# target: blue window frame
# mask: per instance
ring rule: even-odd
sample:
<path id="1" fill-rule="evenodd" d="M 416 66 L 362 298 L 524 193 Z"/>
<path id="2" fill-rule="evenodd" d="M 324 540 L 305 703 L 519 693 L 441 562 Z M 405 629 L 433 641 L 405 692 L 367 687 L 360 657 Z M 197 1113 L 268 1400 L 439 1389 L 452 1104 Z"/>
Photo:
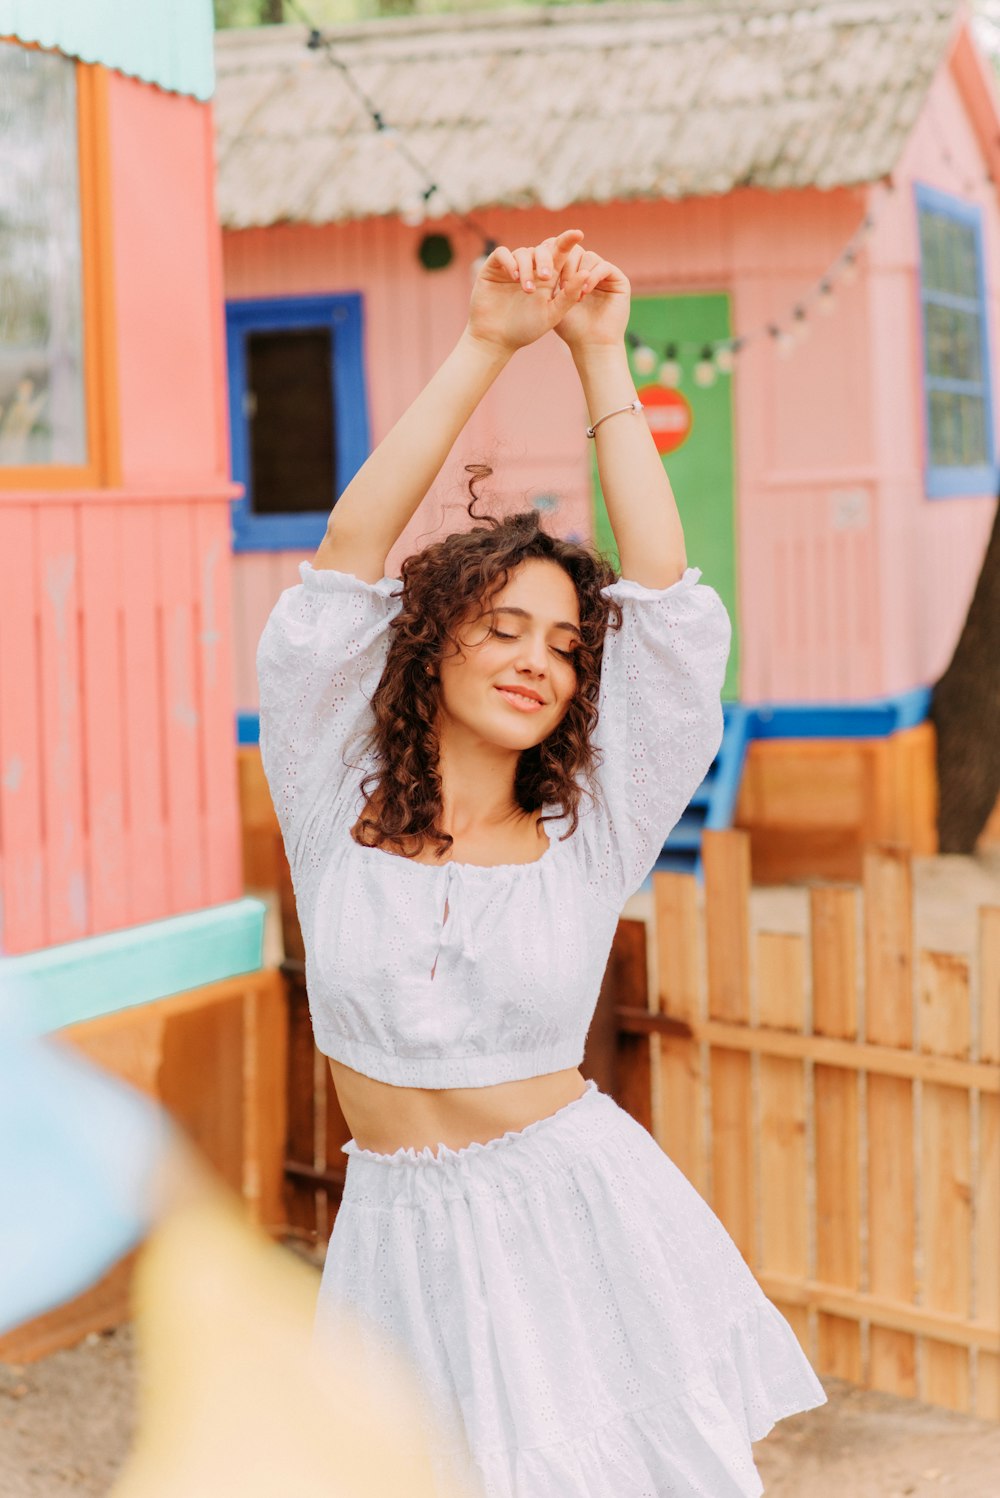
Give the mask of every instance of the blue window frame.
<path id="1" fill-rule="evenodd" d="M 920 284 L 925 426 L 925 492 L 930 499 L 975 494 L 995 497 L 998 487 L 981 208 L 917 182 L 915 189 L 920 249 Z"/>
<path id="2" fill-rule="evenodd" d="M 244 486 L 244 494 L 232 507 L 234 551 L 313 550 L 320 544 L 334 503 L 370 453 L 370 434 L 363 361 L 361 295 L 343 294 L 229 301 L 225 307 L 233 478 Z"/>

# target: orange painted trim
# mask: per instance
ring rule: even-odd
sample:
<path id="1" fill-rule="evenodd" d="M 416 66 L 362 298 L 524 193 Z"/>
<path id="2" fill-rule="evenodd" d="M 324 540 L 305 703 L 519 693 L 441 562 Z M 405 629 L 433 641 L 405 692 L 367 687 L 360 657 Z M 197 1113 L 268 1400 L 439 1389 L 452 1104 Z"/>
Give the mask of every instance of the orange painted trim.
<path id="1" fill-rule="evenodd" d="M 962 95 L 973 127 L 995 186 L 1000 190 L 1000 87 L 974 41 L 967 23 L 958 27 L 949 61 L 950 70 Z"/>
<path id="2" fill-rule="evenodd" d="M 211 301 L 212 360 L 214 375 L 213 383 L 215 402 L 216 461 L 215 472 L 220 481 L 229 483 L 231 472 L 230 429 L 227 392 L 228 387 L 223 236 L 218 217 L 216 201 L 215 140 L 212 104 L 206 101 L 203 107 L 202 118 L 207 160 L 212 164 L 206 183 L 207 204 L 206 221 L 211 227 L 209 274 Z"/>
<path id="3" fill-rule="evenodd" d="M 154 501 L 158 504 L 212 502 L 242 498 L 245 491 L 243 484 L 209 479 L 204 485 L 166 488 L 162 485 L 137 485 L 120 488 L 103 488 L 99 496 L 102 501 L 121 503 L 132 502 L 146 504 Z M 93 488 L 84 486 L 58 489 L 49 486 L 44 490 L 26 488 L 19 490 L 0 490 L 0 503 L 38 503 L 48 501 L 60 504 L 91 504 L 95 498 Z"/>
<path id="4" fill-rule="evenodd" d="M 83 245 L 86 387 L 87 397 L 88 449 L 101 486 L 115 487 L 122 483 L 115 317 L 112 198 L 108 72 L 102 65 L 78 64 L 78 94 L 80 105 L 80 142 L 81 230 Z"/>
<path id="5" fill-rule="evenodd" d="M 87 461 L 80 465 L 27 465 L 0 468 L 0 492 L 92 488 L 121 485 L 121 455 L 117 371 L 115 354 L 109 123 L 107 72 L 101 65 L 75 64 L 77 103 L 77 135 L 80 218 L 84 389 Z M 30 50 L 53 50 L 26 44 Z"/>

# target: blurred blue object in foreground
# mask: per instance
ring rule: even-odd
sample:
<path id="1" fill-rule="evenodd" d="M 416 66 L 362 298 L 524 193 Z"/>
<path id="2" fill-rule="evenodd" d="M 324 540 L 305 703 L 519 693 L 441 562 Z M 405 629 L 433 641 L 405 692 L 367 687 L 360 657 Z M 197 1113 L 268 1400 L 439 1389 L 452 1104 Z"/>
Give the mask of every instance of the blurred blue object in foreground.
<path id="1" fill-rule="evenodd" d="M 175 1134 L 169 1116 L 138 1091 L 87 1062 L 65 1043 L 38 1034 L 24 990 L 10 978 L 0 982 L 0 1334 L 53 1308 L 83 1291 L 144 1237 L 157 1214 L 156 1180 Z"/>

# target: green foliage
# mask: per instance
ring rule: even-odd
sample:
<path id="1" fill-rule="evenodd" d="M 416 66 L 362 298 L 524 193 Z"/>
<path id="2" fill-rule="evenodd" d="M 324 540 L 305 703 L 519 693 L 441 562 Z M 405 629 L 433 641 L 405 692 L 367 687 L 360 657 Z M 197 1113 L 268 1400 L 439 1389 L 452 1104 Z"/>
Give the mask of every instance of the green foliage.
<path id="1" fill-rule="evenodd" d="M 578 3 L 600 4 L 603 0 L 297 0 L 230 0 L 213 0 L 216 29 L 288 22 L 303 22 L 304 16 L 320 27 L 355 21 L 402 15 L 484 12 L 514 8 L 524 5 Z"/>

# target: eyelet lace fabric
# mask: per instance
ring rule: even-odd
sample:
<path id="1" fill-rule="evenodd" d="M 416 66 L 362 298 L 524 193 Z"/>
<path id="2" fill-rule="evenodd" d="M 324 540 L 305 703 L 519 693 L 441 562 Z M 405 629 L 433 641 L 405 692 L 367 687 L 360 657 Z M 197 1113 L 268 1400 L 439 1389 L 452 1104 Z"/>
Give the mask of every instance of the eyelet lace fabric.
<path id="1" fill-rule="evenodd" d="M 335 1354 L 341 1316 L 362 1317 L 379 1358 L 392 1349 L 419 1369 L 426 1435 L 441 1492 L 484 1498 L 758 1498 L 764 1490 L 750 1449 L 781 1417 L 825 1403 L 826 1395 L 788 1322 L 765 1296 L 718 1218 L 646 1130 L 590 1079 L 582 1095 L 554 1114 L 481 1145 L 379 1154 L 347 1144 L 347 1176 L 321 1284 L 315 1334 Z M 354 1371 L 377 1387 L 378 1363 Z"/>
<path id="2" fill-rule="evenodd" d="M 622 905 L 650 874 L 664 842 L 712 763 L 722 738 L 721 690 L 731 641 L 730 619 L 718 595 L 692 566 L 668 588 L 654 589 L 621 578 L 604 590 L 623 606 L 622 629 L 608 631 L 603 650 L 595 744 L 601 752 L 596 805 L 585 797 L 576 833 L 560 841 L 570 822 L 560 805 L 544 807 L 549 846 L 535 862 L 481 866 L 454 861 L 430 866 L 354 842 L 349 833 L 364 807 L 359 784 L 372 762 L 364 741 L 372 722 L 370 704 L 388 655 L 391 622 L 400 609 L 401 581 L 385 577 L 375 584 L 303 561 L 298 584 L 281 593 L 264 627 L 257 650 L 261 755 L 288 857 L 306 951 L 307 987 L 317 1044 L 324 1053 L 372 1077 L 400 1085 L 436 1087 L 489 1085 L 579 1065 Z"/>
<path id="3" fill-rule="evenodd" d="M 481 1144 L 378 1154 L 348 1141 L 346 1178 L 323 1273 L 315 1329 L 335 1354 L 343 1316 L 368 1329 L 356 1378 L 369 1377 L 375 1395 L 386 1347 L 399 1352 L 418 1374 L 440 1497 L 487 1498 L 758 1498 L 763 1490 L 749 1446 L 785 1415 L 823 1403 L 826 1397 L 789 1324 L 766 1298 L 723 1226 L 650 1134 L 590 1080 L 582 1095 L 550 1116 Z M 361 812 L 371 698 L 385 664 L 401 583 L 387 577 L 374 584 L 302 562 L 299 584 L 280 594 L 257 647 L 261 753 L 289 859 L 306 952 L 306 981 L 317 1044 L 324 1053 L 384 1082 L 421 1087 L 481 1086 L 579 1066 L 622 904 L 650 873 L 665 839 L 710 766 L 722 737 L 721 690 L 732 632 L 725 608 L 694 567 L 665 590 L 620 579 L 607 590 L 622 604 L 623 624 L 605 638 L 595 741 L 602 753 L 596 805 L 586 799 L 573 837 L 561 806 L 546 807 L 549 846 L 534 862 L 484 867 L 454 861 L 432 866 L 355 843 L 349 832 Z"/>

